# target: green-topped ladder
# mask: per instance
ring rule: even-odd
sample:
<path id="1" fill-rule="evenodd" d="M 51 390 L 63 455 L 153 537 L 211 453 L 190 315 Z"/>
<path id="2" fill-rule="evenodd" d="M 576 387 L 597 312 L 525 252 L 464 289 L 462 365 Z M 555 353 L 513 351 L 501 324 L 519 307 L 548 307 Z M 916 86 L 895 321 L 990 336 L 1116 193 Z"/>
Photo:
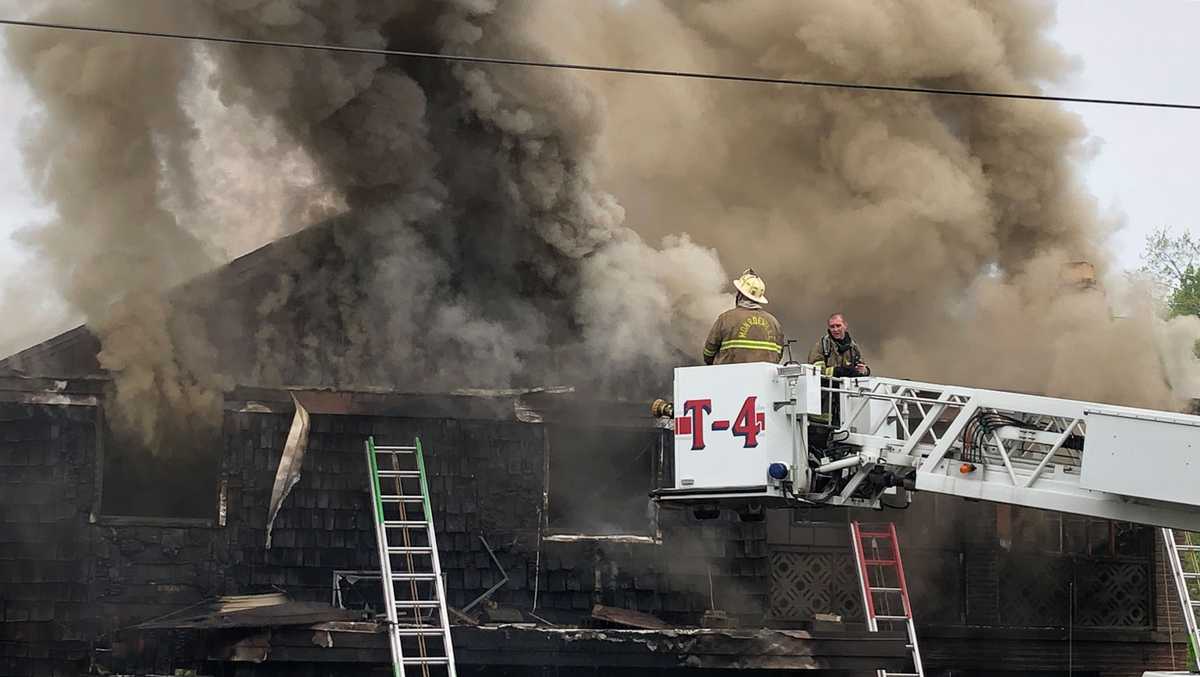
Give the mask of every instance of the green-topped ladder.
<path id="1" fill-rule="evenodd" d="M 1200 537 L 1193 533 L 1163 528 L 1162 533 L 1166 545 L 1169 561 L 1182 607 L 1188 634 L 1190 671 L 1198 671 L 1197 658 L 1200 654 L 1200 632 L 1197 625 L 1196 613 L 1200 606 Z"/>
<path id="2" fill-rule="evenodd" d="M 441 675 L 457 677 L 443 580 L 436 540 L 421 442 L 418 438 L 413 446 L 376 446 L 372 437 L 366 441 L 370 481 L 390 647 L 395 677 L 407 677 L 407 671 L 417 667 L 422 677 Z"/>

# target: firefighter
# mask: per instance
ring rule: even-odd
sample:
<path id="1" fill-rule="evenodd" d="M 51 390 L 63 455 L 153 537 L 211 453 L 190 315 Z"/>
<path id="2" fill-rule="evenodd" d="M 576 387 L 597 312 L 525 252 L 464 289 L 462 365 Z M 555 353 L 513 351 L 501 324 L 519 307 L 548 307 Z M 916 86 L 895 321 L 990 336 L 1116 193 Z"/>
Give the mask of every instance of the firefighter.
<path id="1" fill-rule="evenodd" d="M 850 334 L 843 315 L 835 312 L 827 320 L 827 332 L 819 338 L 810 351 L 808 357 L 808 363 L 820 366 L 825 376 L 846 377 L 871 375 L 870 368 L 863 360 L 860 347 Z"/>
<path id="2" fill-rule="evenodd" d="M 748 269 L 732 283 L 737 292 L 735 307 L 722 313 L 713 325 L 703 349 L 703 360 L 706 365 L 760 362 L 777 363 L 780 359 L 784 342 L 783 333 L 779 321 L 762 307 L 768 302 L 765 296 L 765 283 L 752 269 Z"/>
<path id="3" fill-rule="evenodd" d="M 843 377 L 866 376 L 870 374 L 870 367 L 863 361 L 861 349 L 851 336 L 843 315 L 835 312 L 827 319 L 827 332 L 818 339 L 809 352 L 807 362 L 818 367 L 824 377 Z M 822 414 L 810 416 L 810 443 L 822 449 L 827 445 L 831 430 L 839 427 L 842 422 L 840 414 L 841 397 L 830 397 L 830 392 L 822 392 Z M 823 378 L 822 387 L 832 387 L 837 383 Z"/>

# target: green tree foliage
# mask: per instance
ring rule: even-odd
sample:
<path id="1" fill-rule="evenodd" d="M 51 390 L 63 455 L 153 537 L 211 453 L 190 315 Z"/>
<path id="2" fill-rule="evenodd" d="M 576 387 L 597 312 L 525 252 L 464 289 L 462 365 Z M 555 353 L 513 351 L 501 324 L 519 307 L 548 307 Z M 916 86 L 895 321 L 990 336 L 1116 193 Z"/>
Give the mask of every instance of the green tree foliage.
<path id="1" fill-rule="evenodd" d="M 1200 270 L 1189 264 L 1180 277 L 1176 286 L 1167 299 L 1168 317 L 1174 317 L 1182 315 L 1193 315 L 1200 316 Z"/>
<path id="2" fill-rule="evenodd" d="M 1141 258 L 1142 265 L 1139 271 L 1153 280 L 1164 298 L 1168 299 L 1168 306 L 1172 296 L 1181 286 L 1191 270 L 1195 270 L 1200 262 L 1200 238 L 1195 238 L 1188 231 L 1174 237 L 1168 228 L 1160 228 L 1147 236 L 1145 248 Z"/>
<path id="3" fill-rule="evenodd" d="M 1174 237 L 1167 228 L 1161 228 L 1148 236 L 1145 250 L 1142 255 L 1142 267 L 1138 271 L 1154 280 L 1159 297 L 1164 299 L 1168 318 L 1187 315 L 1200 316 L 1200 238 L 1196 238 L 1187 232 Z M 1200 340 L 1196 340 L 1193 350 L 1194 354 L 1200 359 Z"/>

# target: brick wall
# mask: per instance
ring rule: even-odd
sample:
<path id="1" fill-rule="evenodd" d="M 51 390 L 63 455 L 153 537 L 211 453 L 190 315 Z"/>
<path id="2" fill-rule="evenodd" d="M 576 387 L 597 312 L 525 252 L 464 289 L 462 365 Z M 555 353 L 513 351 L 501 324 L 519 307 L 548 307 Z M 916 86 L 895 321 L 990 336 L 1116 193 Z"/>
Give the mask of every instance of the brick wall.
<path id="1" fill-rule="evenodd" d="M 1168 641 L 1173 640 L 1172 646 L 1175 664 L 1180 669 L 1186 669 L 1188 660 L 1187 631 L 1183 616 L 1183 610 L 1170 569 L 1161 530 L 1156 529 L 1154 540 L 1154 572 L 1153 581 L 1155 593 L 1154 615 L 1155 626 L 1161 634 L 1165 634 Z M 1167 661 L 1172 659 L 1168 654 Z"/>

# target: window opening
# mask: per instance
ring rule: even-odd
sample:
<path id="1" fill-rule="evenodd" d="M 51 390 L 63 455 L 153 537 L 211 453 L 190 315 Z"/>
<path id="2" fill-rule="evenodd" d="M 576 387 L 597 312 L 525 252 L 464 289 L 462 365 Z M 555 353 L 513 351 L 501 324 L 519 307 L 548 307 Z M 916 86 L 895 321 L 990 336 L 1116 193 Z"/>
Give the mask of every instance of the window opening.
<path id="1" fill-rule="evenodd" d="M 548 485 L 549 495 L 548 526 L 550 533 L 570 533 L 600 536 L 629 535 L 651 536 L 656 533 L 657 508 L 648 495 L 656 487 L 666 443 L 663 429 L 639 430 L 552 425 L 546 429 L 549 459 Z"/>
<path id="2" fill-rule="evenodd" d="M 169 434 L 164 437 L 171 441 L 152 449 L 135 435 L 124 434 L 115 430 L 103 416 L 99 440 L 102 447 L 101 486 L 99 511 L 102 517 L 119 517 L 216 520 L 218 516 L 221 437 L 219 428 L 207 434 Z"/>

